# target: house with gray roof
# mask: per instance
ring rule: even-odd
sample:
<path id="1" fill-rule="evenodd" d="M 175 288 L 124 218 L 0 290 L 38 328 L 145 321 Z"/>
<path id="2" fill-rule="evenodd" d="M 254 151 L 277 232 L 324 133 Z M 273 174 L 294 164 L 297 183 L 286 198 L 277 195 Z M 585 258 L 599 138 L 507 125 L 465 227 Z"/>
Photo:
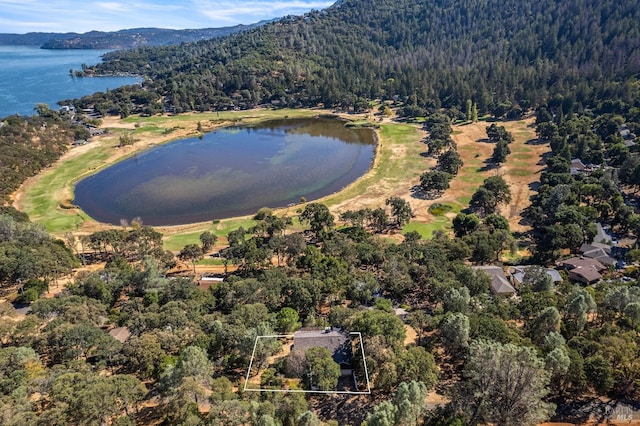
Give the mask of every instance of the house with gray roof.
<path id="1" fill-rule="evenodd" d="M 597 232 L 591 243 L 583 243 L 579 250 L 583 258 L 595 259 L 605 266 L 614 268 L 617 264 L 617 260 L 611 256 L 613 243 L 614 245 L 613 238 L 609 235 L 601 224 L 597 222 L 596 227 Z"/>
<path id="2" fill-rule="evenodd" d="M 595 249 L 587 251 L 583 253 L 583 257 L 597 260 L 604 265 L 608 267 L 615 267 L 617 263 L 617 260 L 609 256 L 604 249 L 598 248 L 600 249 Z"/>
<path id="3" fill-rule="evenodd" d="M 315 347 L 321 347 L 327 349 L 332 355 L 333 360 L 340 365 L 341 375 L 346 376 L 351 376 L 353 371 L 352 364 L 352 352 L 350 336 L 346 333 L 332 328 L 318 329 L 304 329 L 294 332 L 294 341 L 292 351 L 304 353 L 308 350 Z"/>
<path id="4" fill-rule="evenodd" d="M 491 280 L 490 288 L 492 293 L 499 296 L 510 296 L 516 293 L 515 289 L 507 279 L 502 268 L 502 267 L 494 265 L 488 265 L 486 266 L 475 266 L 471 268 L 477 271 L 481 271 L 489 276 Z"/>
<path id="5" fill-rule="evenodd" d="M 587 284 L 591 284 L 598 281 L 602 278 L 601 272 L 607 269 L 607 266 L 603 265 L 598 259 L 572 257 L 572 258 L 563 260 L 560 265 L 568 271 L 569 279 Z"/>
<path id="6" fill-rule="evenodd" d="M 511 277 L 511 281 L 516 287 L 522 284 L 528 271 L 534 268 L 541 268 L 540 266 L 534 265 L 520 265 L 516 266 L 509 267 L 508 271 Z M 563 278 L 557 270 L 548 268 L 542 268 L 545 272 L 551 278 L 554 283 L 558 283 L 563 281 Z"/>
<path id="7" fill-rule="evenodd" d="M 584 254 L 585 253 L 594 250 L 599 250 L 597 249 L 603 250 L 608 256 L 611 252 L 612 245 L 604 243 L 592 242 L 594 243 L 585 243 L 580 247 L 579 251 Z"/>

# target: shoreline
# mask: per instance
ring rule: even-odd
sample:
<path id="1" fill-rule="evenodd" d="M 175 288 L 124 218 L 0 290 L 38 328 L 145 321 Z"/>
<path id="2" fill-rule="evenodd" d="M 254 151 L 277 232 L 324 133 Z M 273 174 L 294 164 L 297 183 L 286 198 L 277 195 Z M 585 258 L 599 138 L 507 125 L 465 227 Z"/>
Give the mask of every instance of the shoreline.
<path id="1" fill-rule="evenodd" d="M 63 192 L 62 198 L 56 200 L 56 210 L 62 210 L 60 204 L 73 201 L 73 189 L 78 181 L 152 148 L 178 140 L 195 136 L 233 125 L 248 125 L 272 119 L 282 119 L 300 117 L 315 117 L 330 115 L 346 123 L 366 119 L 369 114 L 360 114 L 338 113 L 325 109 L 275 110 L 258 108 L 248 111 L 219 113 L 213 112 L 145 117 L 135 116 L 125 119 L 117 117 L 104 117 L 100 128 L 107 129 L 109 132 L 96 138 L 86 145 L 72 147 L 55 163 L 37 175 L 26 180 L 10 197 L 11 205 L 21 211 L 29 210 L 25 200 L 27 195 L 47 173 L 57 169 L 64 163 L 95 149 L 109 151 L 107 157 L 96 166 L 83 168 L 81 172 L 65 181 L 63 188 L 55 188 Z M 321 202 L 347 190 L 364 178 L 375 168 L 379 160 L 380 138 L 376 128 L 372 127 L 374 142 L 374 154 L 370 166 L 363 175 L 338 191 L 308 202 Z M 81 232 L 88 227 L 92 230 L 109 229 L 119 226 L 94 220 L 77 206 L 64 211 L 77 215 L 83 219 L 73 232 Z M 198 229 L 210 225 L 210 221 L 170 225 L 154 225 L 153 227 L 169 234 L 179 233 L 189 229 Z M 134 136 L 135 142 L 132 146 L 118 147 L 114 145 L 119 135 L 126 131 L 141 132 Z M 163 134 L 158 135 L 145 133 L 143 124 L 153 123 L 161 120 L 165 126 Z M 283 214 L 288 212 L 293 206 L 273 207 L 275 214 Z M 242 216 L 235 216 L 219 220 L 226 221 L 248 220 L 252 214 Z M 182 126 L 171 127 L 174 121 Z M 202 133 L 197 129 L 201 123 Z"/>

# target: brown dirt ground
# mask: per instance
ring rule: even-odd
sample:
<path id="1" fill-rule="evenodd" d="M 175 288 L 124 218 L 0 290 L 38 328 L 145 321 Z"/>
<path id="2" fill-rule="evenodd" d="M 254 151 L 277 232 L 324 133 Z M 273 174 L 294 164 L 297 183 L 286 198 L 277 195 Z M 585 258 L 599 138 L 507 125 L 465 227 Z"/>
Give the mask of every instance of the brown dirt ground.
<path id="1" fill-rule="evenodd" d="M 405 328 L 406 335 L 405 339 L 404 344 L 407 347 L 415 344 L 417 338 L 417 334 L 415 329 L 412 326 L 405 324 L 404 328 Z"/>

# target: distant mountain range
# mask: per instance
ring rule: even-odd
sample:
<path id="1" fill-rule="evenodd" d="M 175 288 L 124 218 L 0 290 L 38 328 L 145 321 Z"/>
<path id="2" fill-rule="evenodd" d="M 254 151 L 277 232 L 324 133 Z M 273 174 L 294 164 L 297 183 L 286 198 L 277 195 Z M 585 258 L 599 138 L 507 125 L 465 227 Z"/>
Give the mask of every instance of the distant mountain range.
<path id="1" fill-rule="evenodd" d="M 128 29 L 112 32 L 93 31 L 81 34 L 75 33 L 45 33 L 35 32 L 24 34 L 12 34 L 0 33 L 0 45 L 20 45 L 39 46 L 44 49 L 127 49 L 148 46 L 164 46 L 216 38 L 251 29 L 262 25 L 269 21 L 263 21 L 248 25 L 238 25 L 230 27 L 197 29 L 176 30 L 157 28 L 144 28 Z"/>

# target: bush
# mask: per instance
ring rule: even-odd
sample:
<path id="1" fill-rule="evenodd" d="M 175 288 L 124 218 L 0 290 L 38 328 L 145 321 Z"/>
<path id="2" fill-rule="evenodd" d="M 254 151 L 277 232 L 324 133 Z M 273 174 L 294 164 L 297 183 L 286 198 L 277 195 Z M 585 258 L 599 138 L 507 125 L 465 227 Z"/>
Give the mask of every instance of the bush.
<path id="1" fill-rule="evenodd" d="M 260 208 L 254 216 L 253 219 L 256 220 L 263 220 L 267 217 L 272 216 L 273 212 L 271 208 L 266 207 L 262 207 L 264 208 Z"/>
<path id="2" fill-rule="evenodd" d="M 447 204 L 437 203 L 435 203 L 431 206 L 430 206 L 428 210 L 431 215 L 436 216 L 442 216 L 451 211 L 453 207 Z"/>
<path id="3" fill-rule="evenodd" d="M 23 286 L 21 292 L 16 299 L 16 303 L 30 303 L 36 300 L 47 290 L 48 286 L 47 282 L 41 280 L 29 279 Z"/>

